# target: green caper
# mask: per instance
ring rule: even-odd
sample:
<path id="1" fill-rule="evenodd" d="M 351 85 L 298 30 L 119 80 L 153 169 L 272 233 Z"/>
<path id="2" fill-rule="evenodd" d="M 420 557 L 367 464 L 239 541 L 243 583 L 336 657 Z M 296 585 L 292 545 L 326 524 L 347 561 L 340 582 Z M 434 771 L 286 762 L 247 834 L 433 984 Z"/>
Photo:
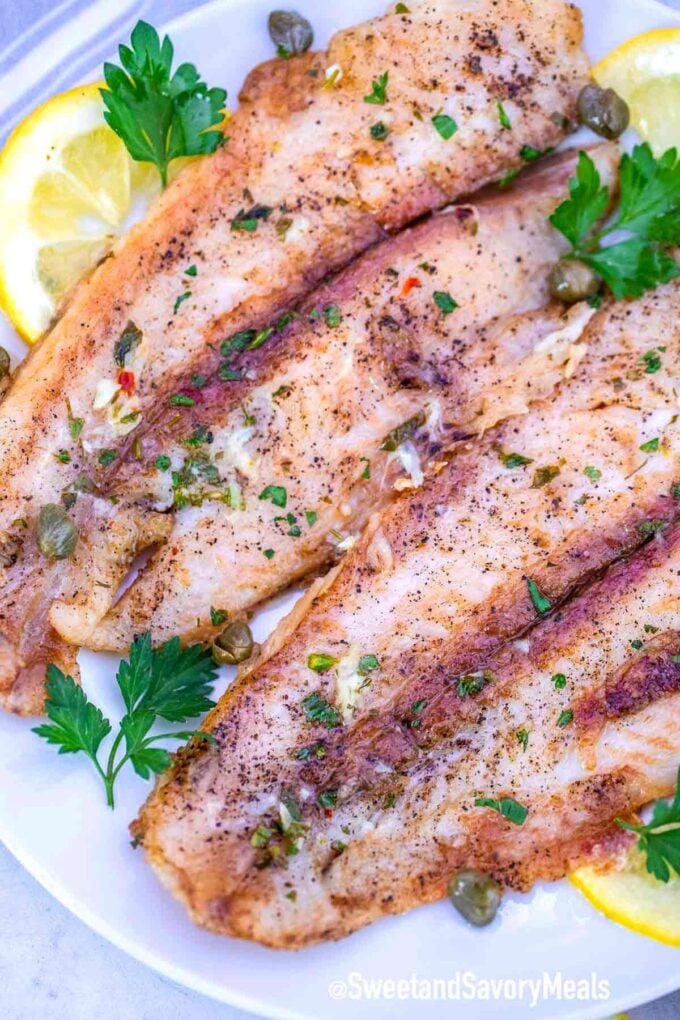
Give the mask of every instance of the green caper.
<path id="1" fill-rule="evenodd" d="M 313 41 L 313 30 L 309 21 L 296 11 L 271 11 L 268 20 L 269 35 L 276 46 L 279 55 L 285 57 L 304 52 L 309 49 Z"/>
<path id="2" fill-rule="evenodd" d="M 449 884 L 448 891 L 452 904 L 464 918 L 476 927 L 484 927 L 493 921 L 499 908 L 501 897 L 501 889 L 497 882 L 490 877 L 474 869 L 464 869 L 457 872 L 452 878 Z"/>
<path id="3" fill-rule="evenodd" d="M 600 288 L 601 282 L 596 273 L 584 263 L 575 259 L 565 259 L 559 261 L 553 268 L 549 277 L 549 287 L 551 296 L 556 300 L 571 304 L 595 295 Z"/>
<path id="4" fill-rule="evenodd" d="M 48 558 L 57 560 L 69 557 L 74 551 L 78 538 L 78 528 L 63 508 L 54 503 L 50 503 L 41 508 L 38 518 L 37 529 L 37 541 L 41 552 Z"/>
<path id="5" fill-rule="evenodd" d="M 4 347 L 0 346 L 0 380 L 1 380 L 8 376 L 10 372 L 10 355 Z"/>
<path id="6" fill-rule="evenodd" d="M 245 661 L 251 656 L 254 648 L 253 636 L 247 623 L 240 621 L 235 621 L 227 626 L 223 632 L 214 641 L 212 647 L 213 660 L 219 665 L 236 665 Z"/>
<path id="7" fill-rule="evenodd" d="M 625 101 L 611 88 L 603 89 L 596 85 L 590 84 L 583 87 L 578 98 L 578 112 L 581 123 L 589 127 L 597 134 L 607 139 L 612 140 L 617 138 L 627 129 L 630 119 L 630 111 Z"/>

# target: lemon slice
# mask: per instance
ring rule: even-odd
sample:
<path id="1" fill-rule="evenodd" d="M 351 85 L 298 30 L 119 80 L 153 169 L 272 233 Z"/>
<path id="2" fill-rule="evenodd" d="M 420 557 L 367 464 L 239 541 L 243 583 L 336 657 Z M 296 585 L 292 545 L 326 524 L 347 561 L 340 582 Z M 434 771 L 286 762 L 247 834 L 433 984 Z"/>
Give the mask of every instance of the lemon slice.
<path id="1" fill-rule="evenodd" d="M 97 84 L 79 87 L 53 98 L 34 111 L 12 134 L 0 156 L 0 216 L 3 226 L 0 235 L 0 304 L 22 337 L 33 343 L 48 327 L 74 285 L 96 265 L 116 239 L 143 212 L 160 189 L 159 172 L 151 165 L 132 162 L 122 142 L 103 120 L 103 105 Z"/>
<path id="2" fill-rule="evenodd" d="M 607 870 L 601 870 L 588 866 L 578 869 L 570 876 L 570 880 L 598 910 L 614 921 L 641 934 L 672 946 L 680 946 L 680 878 L 673 873 L 668 883 L 660 882 L 647 872 L 643 855 L 634 847 L 624 857 L 613 862 Z"/>
<path id="3" fill-rule="evenodd" d="M 613 89 L 628 103 L 631 114 L 631 122 L 643 139 L 648 140 L 657 155 L 671 147 L 680 148 L 680 28 L 655 30 L 633 37 L 605 57 L 592 70 L 593 77 L 600 86 Z"/>

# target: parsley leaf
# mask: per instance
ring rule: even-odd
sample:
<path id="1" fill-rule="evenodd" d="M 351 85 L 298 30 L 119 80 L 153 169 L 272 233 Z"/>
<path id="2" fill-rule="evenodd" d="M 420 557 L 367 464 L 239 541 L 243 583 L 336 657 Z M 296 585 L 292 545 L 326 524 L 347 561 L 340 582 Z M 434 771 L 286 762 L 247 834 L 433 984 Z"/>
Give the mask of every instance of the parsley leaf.
<path id="1" fill-rule="evenodd" d="M 111 724 L 77 684 L 54 665 L 48 666 L 46 713 L 50 722 L 34 728 L 33 732 L 59 748 L 59 753 L 85 753 L 93 763 L 105 787 L 108 806 L 114 807 L 113 790 L 116 778 L 124 765 L 129 761 L 139 776 L 146 778 L 167 768 L 170 762 L 169 753 L 164 749 L 150 746 L 160 740 L 198 738 L 212 740 L 211 736 L 200 731 L 186 731 L 149 735 L 157 718 L 180 722 L 205 712 L 214 705 L 209 695 L 217 673 L 210 652 L 198 645 L 181 648 L 179 638 L 173 638 L 158 649 L 153 649 L 149 633 L 135 639 L 131 647 L 129 661 L 120 662 L 117 680 L 126 710 L 105 764 L 99 762 L 98 753 L 102 741 L 112 730 Z"/>
<path id="2" fill-rule="evenodd" d="M 369 104 L 378 105 L 385 105 L 387 98 L 386 92 L 388 80 L 388 72 L 385 72 L 376 79 L 372 80 L 372 90 L 370 95 L 364 96 L 364 102 Z"/>
<path id="3" fill-rule="evenodd" d="M 622 828 L 639 834 L 638 848 L 646 855 L 646 870 L 660 881 L 665 883 L 669 881 L 672 870 L 680 877 L 680 768 L 678 768 L 677 787 L 673 800 L 669 803 L 662 801 L 656 802 L 651 821 L 647 824 L 636 825 L 617 818 L 616 823 Z"/>
<path id="4" fill-rule="evenodd" d="M 680 162 L 675 149 L 669 149 L 657 160 L 647 143 L 634 147 L 632 154 L 623 154 L 619 165 L 620 187 L 618 208 L 607 224 L 596 232 L 595 227 L 605 214 L 610 204 L 609 188 L 603 185 L 595 163 L 585 152 L 580 152 L 576 175 L 569 183 L 570 197 L 559 206 L 549 219 L 571 244 L 571 251 L 564 257 L 578 259 L 595 271 L 617 298 L 633 298 L 680 275 L 680 269 L 669 249 L 680 243 Z M 609 236 L 616 232 L 618 240 L 611 241 Z"/>
<path id="5" fill-rule="evenodd" d="M 119 46 L 119 56 L 122 67 L 109 63 L 104 64 L 105 88 L 100 90 L 105 106 L 104 117 L 111 128 L 122 140 L 134 160 L 153 163 L 157 166 L 164 187 L 167 183 L 169 164 L 178 157 L 209 154 L 215 151 L 223 137 L 220 130 L 208 130 L 221 122 L 227 92 L 220 88 L 208 89 L 193 64 L 183 63 L 171 74 L 174 47 L 167 35 L 162 42 L 153 26 L 139 20 L 132 32 L 131 47 Z"/>

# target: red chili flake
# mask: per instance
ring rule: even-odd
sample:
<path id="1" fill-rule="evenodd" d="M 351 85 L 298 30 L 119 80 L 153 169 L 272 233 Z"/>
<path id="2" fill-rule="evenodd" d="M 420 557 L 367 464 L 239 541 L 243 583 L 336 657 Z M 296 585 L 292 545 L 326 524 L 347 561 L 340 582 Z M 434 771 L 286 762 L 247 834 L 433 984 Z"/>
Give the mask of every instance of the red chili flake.
<path id="1" fill-rule="evenodd" d="M 324 811 L 324 815 L 329 818 L 333 816 L 333 810 L 329 808 L 325 808 Z"/>
<path id="2" fill-rule="evenodd" d="M 124 369 L 119 372 L 117 380 L 121 390 L 129 396 L 133 395 L 135 390 L 135 373 L 129 370 Z"/>
<path id="3" fill-rule="evenodd" d="M 413 276 L 406 279 L 401 292 L 401 297 L 406 297 L 410 292 L 413 288 L 422 286 L 421 281 L 417 277 Z"/>

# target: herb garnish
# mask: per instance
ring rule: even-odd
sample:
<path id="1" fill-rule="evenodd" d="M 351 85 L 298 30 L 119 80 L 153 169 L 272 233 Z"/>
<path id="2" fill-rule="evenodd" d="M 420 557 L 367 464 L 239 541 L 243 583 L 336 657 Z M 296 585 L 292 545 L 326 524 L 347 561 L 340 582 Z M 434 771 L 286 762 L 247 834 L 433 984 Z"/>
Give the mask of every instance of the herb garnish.
<path id="1" fill-rule="evenodd" d="M 190 291 L 185 291 L 178 296 L 174 303 L 173 310 L 173 315 L 176 315 L 180 307 L 186 300 L 192 296 Z"/>
<path id="2" fill-rule="evenodd" d="M 386 91 L 388 80 L 388 72 L 385 72 L 372 81 L 372 90 L 370 95 L 364 96 L 364 102 L 369 104 L 378 105 L 385 105 L 387 98 Z"/>
<path id="3" fill-rule="evenodd" d="M 642 452 L 654 452 L 658 451 L 660 442 L 659 437 L 655 437 L 641 444 L 639 448 Z"/>
<path id="4" fill-rule="evenodd" d="M 122 68 L 110 63 L 104 63 L 105 88 L 100 90 L 106 108 L 104 114 L 106 122 L 121 139 L 134 160 L 154 163 L 158 168 L 163 186 L 167 184 L 169 164 L 178 157 L 209 154 L 215 151 L 224 137 L 219 130 L 209 130 L 222 122 L 222 112 L 226 99 L 226 91 L 220 88 L 208 89 L 193 64 L 183 63 L 172 75 L 173 45 L 167 36 L 161 42 L 156 29 L 143 21 L 138 21 L 131 34 L 131 48 L 122 45 L 118 48 Z"/>
<path id="5" fill-rule="evenodd" d="M 327 702 L 318 692 L 314 693 L 304 698 L 302 704 L 306 714 L 307 721 L 313 723 L 319 723 L 329 728 L 335 728 L 340 725 L 341 720 L 339 711 Z"/>
<path id="6" fill-rule="evenodd" d="M 518 453 L 505 453 L 499 449 L 498 454 L 504 466 L 509 469 L 513 469 L 519 467 L 528 465 L 534 462 L 532 458 L 528 458 Z"/>
<path id="7" fill-rule="evenodd" d="M 550 217 L 550 221 L 566 238 L 572 246 L 565 258 L 579 259 L 600 276 L 617 298 L 637 298 L 645 291 L 680 275 L 680 268 L 671 255 L 672 247 L 680 243 L 680 163 L 675 149 L 669 149 L 657 160 L 647 143 L 634 147 L 632 154 L 623 154 L 619 168 L 620 192 L 617 211 L 609 223 L 598 231 L 594 228 L 606 213 L 610 200 L 609 188 L 603 185 L 596 165 L 585 152 L 580 152 L 576 177 L 569 181 L 570 198 L 561 204 Z M 627 232 L 627 238 L 602 245 L 615 232 Z"/>
<path id="8" fill-rule="evenodd" d="M 593 466 L 586 466 L 584 469 L 584 473 L 594 484 L 601 478 L 602 472 L 597 468 Z"/>
<path id="9" fill-rule="evenodd" d="M 661 800 L 655 804 L 651 821 L 647 824 L 633 824 L 617 817 L 616 822 L 621 828 L 639 834 L 638 849 L 646 855 L 646 870 L 660 881 L 666 883 L 670 880 L 671 870 L 680 876 L 680 767 L 678 771 L 676 792 L 673 800 L 669 804 Z"/>
<path id="10" fill-rule="evenodd" d="M 498 99 L 497 105 L 499 120 L 501 127 L 508 130 L 512 130 L 512 125 L 509 117 L 504 107 L 502 102 Z"/>
<path id="11" fill-rule="evenodd" d="M 260 494 L 258 498 L 261 500 L 268 500 L 274 505 L 281 508 L 285 508 L 287 504 L 287 491 L 284 486 L 268 485 Z"/>
<path id="12" fill-rule="evenodd" d="M 370 136 L 375 140 L 384 141 L 388 136 L 390 132 L 389 127 L 382 122 L 377 122 L 370 127 Z"/>
<path id="13" fill-rule="evenodd" d="M 442 139 L 448 140 L 458 131 L 458 126 L 455 120 L 451 117 L 445 114 L 437 114 L 431 118 L 432 123 Z"/>
<path id="14" fill-rule="evenodd" d="M 540 591 L 535 581 L 530 578 L 526 578 L 529 593 L 533 604 L 538 613 L 542 615 L 546 614 L 551 608 L 552 604 L 550 600 L 544 595 Z"/>
<path id="15" fill-rule="evenodd" d="M 459 305 L 447 291 L 435 291 L 433 294 L 433 299 L 438 308 L 439 308 L 445 316 L 453 312 Z"/>
<path id="16" fill-rule="evenodd" d="M 334 657 L 327 653 L 311 653 L 308 657 L 307 663 L 309 668 L 320 674 L 324 673 L 336 665 L 338 660 Z"/>
<path id="17" fill-rule="evenodd" d="M 477 797 L 474 802 L 476 807 L 486 807 L 498 812 L 500 814 L 516 825 L 522 825 L 526 819 L 528 813 L 528 809 L 513 798 L 509 797 L 498 799 L 486 797 Z"/>
<path id="18" fill-rule="evenodd" d="M 101 450 L 98 457 L 99 464 L 104 467 L 109 466 L 117 458 L 117 454 L 116 450 L 110 448 L 106 448 Z"/>
<path id="19" fill-rule="evenodd" d="M 207 740 L 214 739 L 201 731 L 185 731 L 148 735 L 157 718 L 179 723 L 204 713 L 214 705 L 209 695 L 217 674 L 210 652 L 197 645 L 181 648 L 179 638 L 174 638 L 157 649 L 152 649 L 149 633 L 135 639 L 130 648 L 129 660 L 120 662 L 116 678 L 126 709 L 105 764 L 99 762 L 98 753 L 102 741 L 112 730 L 111 723 L 72 678 L 53 665 L 48 666 L 46 713 L 50 722 L 34 728 L 33 732 L 59 747 L 59 754 L 83 752 L 91 759 L 104 784 L 108 806 L 114 807 L 113 787 L 121 769 L 129 760 L 137 774 L 146 779 L 153 773 L 160 773 L 170 765 L 170 755 L 165 749 L 150 745 L 171 738 L 185 740 L 195 736 Z"/>

